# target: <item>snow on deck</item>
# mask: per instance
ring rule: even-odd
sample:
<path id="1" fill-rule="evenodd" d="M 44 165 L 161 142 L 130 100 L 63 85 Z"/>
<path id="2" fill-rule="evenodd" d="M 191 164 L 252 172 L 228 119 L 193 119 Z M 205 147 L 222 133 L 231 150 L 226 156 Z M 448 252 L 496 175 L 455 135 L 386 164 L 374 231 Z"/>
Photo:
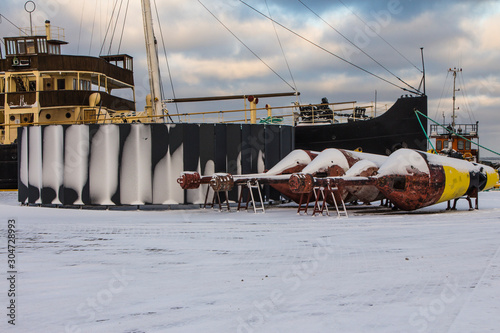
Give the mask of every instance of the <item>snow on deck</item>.
<path id="1" fill-rule="evenodd" d="M 500 323 L 500 192 L 480 193 L 479 211 L 468 211 L 466 201 L 458 202 L 459 211 L 445 212 L 445 203 L 408 213 L 386 211 L 376 213 L 370 208 L 351 209 L 349 218 L 298 216 L 293 208 L 269 208 L 264 215 L 244 212 L 222 213 L 210 210 L 132 211 L 76 210 L 18 206 L 14 192 L 0 192 L 1 272 L 0 286 L 0 332 L 300 332 L 478 332 L 497 331 Z M 10 217 L 17 219 L 17 241 L 16 327 L 7 324 L 7 221 Z"/>

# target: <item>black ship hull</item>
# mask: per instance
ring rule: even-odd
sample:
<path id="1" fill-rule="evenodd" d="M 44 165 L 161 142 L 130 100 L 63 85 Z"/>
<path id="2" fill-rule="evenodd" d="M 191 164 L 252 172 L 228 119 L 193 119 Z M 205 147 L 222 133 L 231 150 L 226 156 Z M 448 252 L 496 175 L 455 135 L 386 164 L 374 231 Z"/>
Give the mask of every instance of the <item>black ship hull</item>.
<path id="1" fill-rule="evenodd" d="M 0 189 L 18 189 L 18 177 L 17 154 L 17 144 L 12 144 L 8 145 L 0 145 Z"/>
<path id="2" fill-rule="evenodd" d="M 417 110 L 427 115 L 427 96 L 420 97 L 400 97 L 393 106 L 382 115 L 368 120 L 363 120 L 337 124 L 313 125 L 300 125 L 295 128 L 295 148 L 321 151 L 327 148 L 339 148 L 352 150 L 360 148 L 365 152 L 387 155 L 401 147 L 423 150 L 427 150 L 427 140 L 422 128 L 427 129 L 427 119 L 421 117 L 422 127 L 414 111 Z"/>

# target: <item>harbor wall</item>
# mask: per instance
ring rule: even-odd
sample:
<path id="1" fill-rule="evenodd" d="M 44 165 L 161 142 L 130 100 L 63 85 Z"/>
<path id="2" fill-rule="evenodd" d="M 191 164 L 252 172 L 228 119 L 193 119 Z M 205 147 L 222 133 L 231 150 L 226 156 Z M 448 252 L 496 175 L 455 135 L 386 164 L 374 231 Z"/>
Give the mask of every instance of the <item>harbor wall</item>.
<path id="1" fill-rule="evenodd" d="M 228 172 L 232 174 L 258 173 L 270 168 L 294 149 L 294 127 L 280 125 L 248 124 L 182 124 L 122 124 L 56 125 L 23 127 L 19 128 L 18 137 L 19 164 L 18 201 L 24 204 L 59 205 L 94 205 L 98 206 L 199 204 L 205 201 L 206 185 L 194 190 L 182 190 L 176 180 L 183 171 L 196 171 L 203 175 L 210 175 L 216 172 Z M 230 192 L 230 200 L 237 200 L 237 191 Z M 265 189 L 266 196 L 273 196 L 272 189 Z"/>

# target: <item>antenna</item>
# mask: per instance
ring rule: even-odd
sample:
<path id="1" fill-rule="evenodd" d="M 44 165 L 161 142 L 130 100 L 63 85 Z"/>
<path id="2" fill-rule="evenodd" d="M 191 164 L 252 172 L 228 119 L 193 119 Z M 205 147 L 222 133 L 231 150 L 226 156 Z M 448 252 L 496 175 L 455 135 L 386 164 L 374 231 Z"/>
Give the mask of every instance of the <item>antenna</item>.
<path id="1" fill-rule="evenodd" d="M 25 11 L 29 13 L 30 17 L 30 35 L 33 36 L 32 16 L 31 13 L 35 11 L 36 7 L 36 5 L 33 1 L 29 0 L 31 1 L 27 1 L 24 6 Z"/>
<path id="2" fill-rule="evenodd" d="M 453 131 L 455 128 L 455 118 L 458 117 L 454 114 L 457 109 L 455 105 L 456 98 L 455 93 L 460 90 L 457 90 L 456 87 L 456 80 L 457 72 L 462 72 L 462 70 L 460 67 L 459 69 L 455 68 L 451 69 L 451 68 L 447 71 L 452 72 L 453 72 L 453 79 L 454 77 L 453 86 L 453 108 L 452 121 L 452 125 Z"/>

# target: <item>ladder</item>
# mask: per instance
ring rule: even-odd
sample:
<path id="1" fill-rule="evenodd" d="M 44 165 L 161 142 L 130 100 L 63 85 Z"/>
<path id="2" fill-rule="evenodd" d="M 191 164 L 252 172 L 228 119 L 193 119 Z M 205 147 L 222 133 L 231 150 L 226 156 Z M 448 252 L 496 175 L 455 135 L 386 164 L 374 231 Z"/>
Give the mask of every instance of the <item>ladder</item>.
<path id="1" fill-rule="evenodd" d="M 257 213 L 257 211 L 261 211 L 265 214 L 265 208 L 260 186 L 258 180 L 252 181 L 253 180 L 248 180 L 244 186 L 245 187 L 242 187 L 238 202 L 238 211 L 243 208 L 241 204 L 242 199 L 244 190 L 245 190 L 246 188 L 249 193 L 247 193 L 247 197 L 246 204 L 244 208 L 248 211 L 248 207 L 251 200 L 254 211 L 254 213 Z M 257 188 L 258 198 L 260 201 L 260 207 L 257 207 L 253 190 Z"/>

